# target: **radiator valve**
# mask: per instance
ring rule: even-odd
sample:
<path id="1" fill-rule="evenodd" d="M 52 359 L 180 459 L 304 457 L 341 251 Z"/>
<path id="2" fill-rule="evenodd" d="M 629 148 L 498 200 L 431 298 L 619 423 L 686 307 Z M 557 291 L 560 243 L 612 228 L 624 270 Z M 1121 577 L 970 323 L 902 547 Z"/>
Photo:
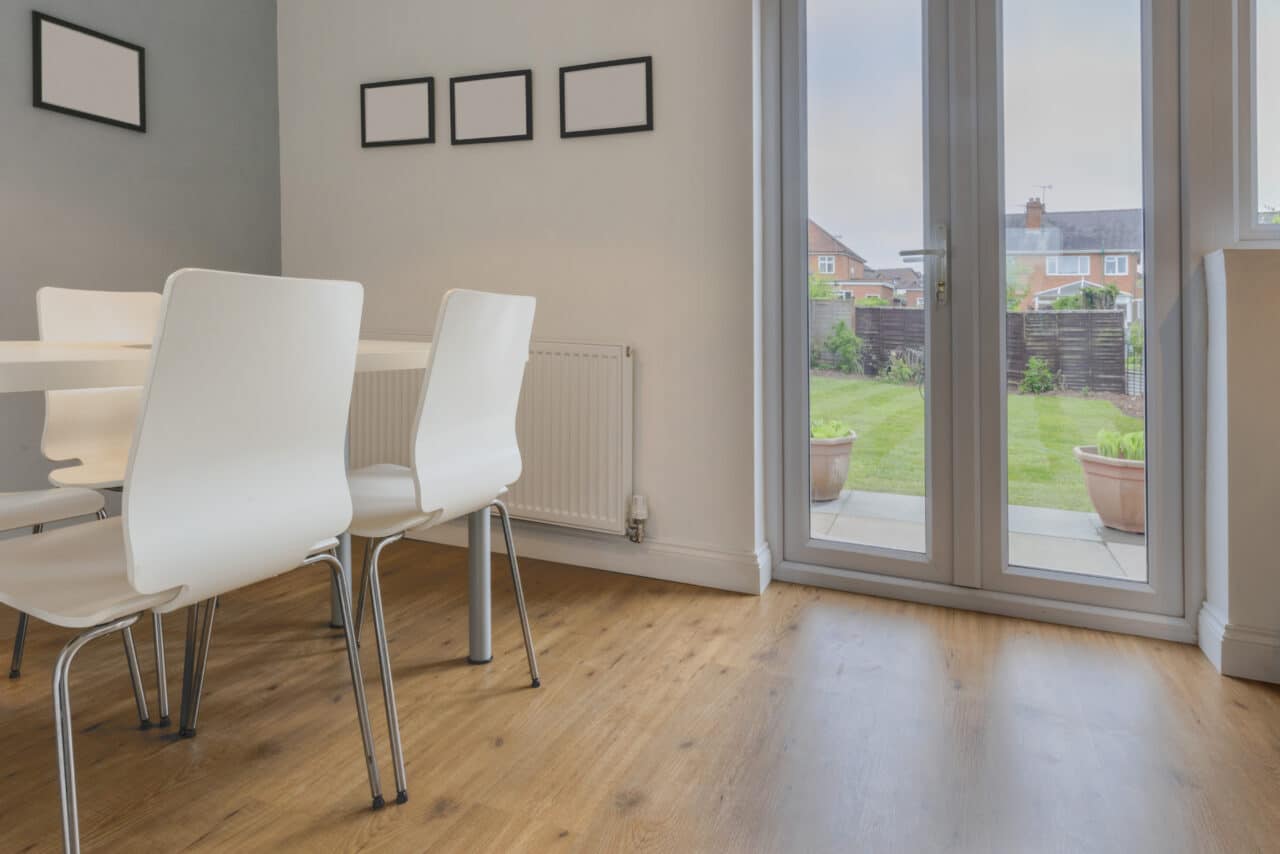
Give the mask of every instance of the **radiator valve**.
<path id="1" fill-rule="evenodd" d="M 647 498 L 641 495 L 633 495 L 630 499 L 627 532 L 628 538 L 635 543 L 640 543 L 644 541 L 645 527 L 648 516 Z"/>

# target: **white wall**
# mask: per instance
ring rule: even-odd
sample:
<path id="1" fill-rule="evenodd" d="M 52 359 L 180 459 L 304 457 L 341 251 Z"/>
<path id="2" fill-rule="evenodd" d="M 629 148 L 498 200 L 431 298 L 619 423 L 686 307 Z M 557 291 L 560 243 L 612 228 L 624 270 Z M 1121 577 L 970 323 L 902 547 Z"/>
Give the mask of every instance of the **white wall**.
<path id="1" fill-rule="evenodd" d="M 424 3 L 419 0 L 281 0 L 278 8 L 283 267 L 285 274 L 348 277 L 365 283 L 364 333 L 429 333 L 443 291 L 460 286 L 537 296 L 536 338 L 631 343 L 637 355 L 635 489 L 650 498 L 649 542 L 644 546 L 542 531 L 526 533 L 530 553 L 624 571 L 754 591 L 762 582 L 757 553 L 767 558 L 757 523 L 753 284 L 753 21 L 751 0 L 559 0 L 553 3 L 500 0 Z M 558 135 L 558 66 L 639 55 L 654 57 L 655 132 L 563 140 Z M 449 146 L 448 79 L 452 75 L 532 68 L 535 136 L 531 142 Z M 437 77 L 436 145 L 365 150 L 359 146 L 359 83 L 425 74 Z"/>
<path id="2" fill-rule="evenodd" d="M 38 10 L 143 46 L 146 50 L 147 132 L 140 133 L 32 107 L 31 3 L 0 3 L 0 339 L 36 338 L 35 291 L 43 285 L 110 290 L 160 290 L 169 273 L 186 265 L 278 274 L 280 261 L 275 3 L 246 0 L 40 0 Z M 35 393 L 0 395 L 0 491 L 47 486 L 48 463 L 39 452 L 44 398 Z"/>
<path id="3" fill-rule="evenodd" d="M 1237 249 L 1213 253 L 1206 260 L 1209 325 L 1208 372 L 1209 400 L 1207 446 L 1207 562 L 1210 574 L 1209 594 L 1200 615 L 1201 646 L 1223 673 L 1280 683 L 1280 559 L 1276 557 L 1275 514 L 1280 502 L 1280 457 L 1274 448 L 1280 428 L 1280 401 L 1273 392 L 1276 349 L 1274 330 L 1280 326 L 1280 250 Z"/>

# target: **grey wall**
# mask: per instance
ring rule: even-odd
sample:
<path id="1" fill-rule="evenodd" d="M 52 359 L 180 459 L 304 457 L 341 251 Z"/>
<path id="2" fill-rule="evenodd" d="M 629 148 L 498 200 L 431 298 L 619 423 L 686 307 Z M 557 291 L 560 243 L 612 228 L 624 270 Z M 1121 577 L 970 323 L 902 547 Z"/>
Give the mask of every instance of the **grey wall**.
<path id="1" fill-rule="evenodd" d="M 143 46 L 146 50 L 147 133 L 143 134 L 32 107 L 30 2 L 0 0 L 0 340 L 36 337 L 34 294 L 43 285 L 119 290 L 160 290 L 169 272 L 188 265 L 271 273 L 280 271 L 280 202 L 275 1 L 267 0 L 39 0 L 38 10 Z M 0 395 L 0 491 L 44 485 L 49 465 L 40 458 L 41 395 Z"/>

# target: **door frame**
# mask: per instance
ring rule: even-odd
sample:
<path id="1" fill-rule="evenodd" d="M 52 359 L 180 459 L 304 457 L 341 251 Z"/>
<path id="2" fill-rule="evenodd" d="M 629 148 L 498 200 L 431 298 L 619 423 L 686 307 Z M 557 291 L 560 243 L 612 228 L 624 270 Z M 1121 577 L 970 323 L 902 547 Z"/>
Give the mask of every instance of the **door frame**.
<path id="1" fill-rule="evenodd" d="M 808 272 L 807 221 L 807 156 L 806 5 L 804 0 L 781 0 L 782 170 L 782 392 L 783 472 L 783 518 L 785 559 L 945 584 L 953 579 L 952 449 L 951 306 L 934 301 L 929 283 L 935 278 L 938 263 L 931 259 L 924 265 L 927 320 L 926 369 L 926 552 L 921 554 L 813 538 L 810 533 L 808 458 L 809 413 L 808 292 L 795 283 Z M 922 48 L 926 108 L 923 127 L 925 216 L 921 231 L 924 236 L 957 220 L 948 148 L 953 137 L 950 89 L 953 82 L 947 0 L 922 0 L 928 13 L 923 22 L 927 42 Z M 955 257 L 949 258 L 951 281 L 958 275 Z"/>
<path id="2" fill-rule="evenodd" d="M 980 457 L 987 461 L 981 491 L 985 519 L 998 521 L 983 527 L 982 585 L 983 589 L 1175 616 L 1184 615 L 1182 483 L 1182 379 L 1181 372 L 1182 292 L 1180 155 L 1179 12 L 1177 0 L 1142 0 L 1144 279 L 1145 327 L 1159 333 L 1146 336 L 1147 530 L 1148 579 L 1145 583 L 1106 579 L 1027 567 L 1008 566 L 1007 482 L 1004 307 L 1004 197 L 1002 158 L 1002 40 L 999 17 L 1002 0 L 974 0 L 978 10 L 979 64 L 984 96 L 979 166 L 981 193 L 979 219 L 982 223 L 983 291 L 982 374 L 992 380 L 983 387 L 983 442 Z"/>
<path id="3" fill-rule="evenodd" d="M 799 318 L 782 272 L 803 242 L 790 224 L 808 219 L 804 183 L 796 180 L 795 152 L 805 150 L 802 0 L 759 0 L 762 75 L 760 92 L 762 174 L 762 234 L 771 240 L 763 250 L 763 301 L 766 529 L 776 557 L 773 578 L 867 594 L 1194 643 L 1196 622 L 1185 616 L 1188 602 L 1197 603 L 1204 578 L 1193 576 L 1182 542 L 1196 542 L 1189 529 L 1184 538 L 1160 545 L 1149 561 L 1176 567 L 1183 606 L 1146 610 L 1120 604 L 1097 605 L 1034 593 L 981 589 L 985 555 L 992 553 L 991 529 L 999 531 L 996 554 L 1003 570 L 1003 470 L 992 501 L 990 477 L 980 480 L 977 495 L 955 491 L 952 578 L 949 583 L 880 574 L 869 564 L 855 570 L 816 560 L 803 549 L 796 549 L 787 511 L 798 503 L 808 509 L 808 496 L 787 487 L 785 472 L 795 469 L 794 449 L 788 449 L 787 437 L 794 434 L 796 412 L 807 413 L 807 382 L 798 401 L 792 379 L 795 368 L 785 362 L 796 324 L 807 324 L 807 312 Z M 1195 462 L 1195 449 L 1185 445 L 1187 427 L 1157 440 L 1169 465 L 1165 471 L 1179 473 L 1174 496 L 1163 496 L 1153 511 L 1170 534 L 1179 526 L 1169 520 L 1196 522 L 1181 515 L 1189 498 L 1180 479 L 1196 469 L 1183 469 L 1182 461 Z M 992 126 L 994 104 L 969 97 L 962 111 L 952 107 L 953 156 L 981 162 L 977 126 Z M 1148 387 L 1163 388 L 1164 411 L 1173 411 L 1172 423 L 1179 426 L 1187 404 L 1180 391 L 1196 378 L 1179 376 L 1179 359 L 1148 368 Z M 1160 114 L 1160 135 L 1153 142 L 1164 149 L 1179 148 L 1183 129 L 1179 126 L 1187 92 L 1166 88 L 1157 111 L 1149 98 L 1146 121 Z M 989 451 L 993 435 L 983 430 L 991 416 L 970 425 L 956 419 L 953 433 L 957 471 Z M 993 0 L 954 0 L 949 4 L 952 42 L 957 32 L 977 32 L 996 10 Z M 1165 218 L 1179 220 L 1177 204 L 1182 192 L 1182 175 L 1167 172 L 1147 177 L 1145 195 L 1157 198 L 1156 211 L 1174 211 Z M 993 87 L 994 62 L 979 64 L 977 39 L 965 47 L 974 62 L 952 75 L 952 87 Z M 1179 264 L 1163 328 L 1189 328 L 1180 298 L 1194 286 Z M 1187 17 L 1186 0 L 1147 0 L 1175 13 L 1162 13 L 1156 37 L 1177 39 Z M 951 311 L 953 328 L 980 329 L 976 340 L 995 322 L 989 315 L 985 325 L 976 304 L 966 313 L 954 287 Z M 956 370 L 954 393 L 978 393 L 980 371 L 1000 363 L 989 347 L 972 373 Z M 1185 52 L 1156 59 L 1164 78 L 1180 81 L 1188 64 Z M 998 260 L 998 235 L 982 232 L 976 244 L 979 257 Z M 1000 164 L 995 153 L 982 162 L 983 177 L 998 173 Z M 981 401 L 981 411 L 991 413 L 994 393 L 989 383 Z M 952 281 L 956 281 L 965 260 L 952 251 Z M 1001 529 L 990 525 L 982 537 L 982 519 L 996 511 Z M 951 44 L 951 62 L 964 53 Z M 953 231 L 952 246 L 958 249 L 962 236 Z M 1002 437 L 995 457 L 1003 462 Z M 803 546 L 809 542 L 808 531 L 800 532 Z"/>

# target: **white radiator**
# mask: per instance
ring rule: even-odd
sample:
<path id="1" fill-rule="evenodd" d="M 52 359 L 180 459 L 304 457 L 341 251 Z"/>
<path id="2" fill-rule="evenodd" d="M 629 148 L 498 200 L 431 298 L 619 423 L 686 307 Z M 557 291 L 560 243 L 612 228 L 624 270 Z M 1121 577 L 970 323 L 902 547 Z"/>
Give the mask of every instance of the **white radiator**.
<path id="1" fill-rule="evenodd" d="M 633 360 L 629 346 L 534 341 L 526 368 L 517 419 L 517 434 L 523 462 L 523 475 L 511 489 L 506 503 L 513 517 L 575 528 L 618 534 L 626 533 L 626 508 L 632 489 Z M 421 370 L 357 374 L 353 391 L 350 426 L 352 468 L 379 463 L 409 464 L 411 435 L 422 381 Z"/>

